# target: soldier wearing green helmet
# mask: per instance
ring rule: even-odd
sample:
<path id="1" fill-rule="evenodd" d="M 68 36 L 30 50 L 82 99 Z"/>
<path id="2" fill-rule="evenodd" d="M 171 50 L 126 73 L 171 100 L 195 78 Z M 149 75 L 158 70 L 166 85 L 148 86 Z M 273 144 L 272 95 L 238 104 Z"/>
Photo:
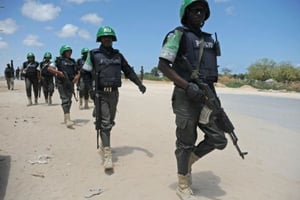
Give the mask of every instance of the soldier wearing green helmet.
<path id="1" fill-rule="evenodd" d="M 74 93 L 74 85 L 78 82 L 80 75 L 76 62 L 73 58 L 71 58 L 72 53 L 72 49 L 70 46 L 66 45 L 62 45 L 60 49 L 60 56 L 56 58 L 55 63 L 55 68 L 53 64 L 53 66 L 48 67 L 48 69 L 51 73 L 56 75 L 57 86 L 60 96 L 62 103 L 62 107 L 64 115 L 64 121 L 67 127 L 70 128 L 72 127 L 73 123 L 70 118 L 70 111 L 72 103 L 72 96 Z"/>
<path id="2" fill-rule="evenodd" d="M 93 87 L 95 109 L 93 114 L 96 119 L 95 123 L 97 132 L 97 136 L 101 137 L 104 160 L 104 169 L 109 170 L 113 169 L 112 156 L 111 152 L 110 137 L 112 128 L 115 124 L 115 118 L 119 95 L 118 87 L 121 87 L 121 72 L 123 71 L 126 77 L 127 77 L 138 86 L 139 90 L 143 93 L 146 91 L 146 87 L 141 82 L 131 66 L 127 62 L 123 55 L 116 49 L 113 48 L 113 42 L 117 40 L 116 34 L 112 28 L 108 26 L 103 26 L 98 29 L 96 41 L 101 43 L 100 47 L 92 50 L 89 53 L 86 61 L 83 67 L 84 70 L 92 72 L 93 78 L 94 76 Z M 98 144 L 96 148 L 100 148 Z M 97 143 L 99 142 L 97 137 Z"/>
<path id="3" fill-rule="evenodd" d="M 191 176 L 192 166 L 195 162 L 215 149 L 224 149 L 227 143 L 224 132 L 216 124 L 214 120 L 210 120 L 207 126 L 199 122 L 200 114 L 206 103 L 206 98 L 205 94 L 194 81 L 197 80 L 208 85 L 217 99 L 217 95 L 214 86 L 218 79 L 218 73 L 217 56 L 220 56 L 220 50 L 218 41 L 214 41 L 211 35 L 201 30 L 205 22 L 210 16 L 210 10 L 207 0 L 183 0 L 180 9 L 180 19 L 182 26 L 176 28 L 168 33 L 164 40 L 159 59 L 158 67 L 168 78 L 174 82 L 174 88 L 172 98 L 172 105 L 173 111 L 176 117 L 176 147 L 175 154 L 177 162 L 178 182 L 176 192 L 180 199 L 185 200 L 191 200 L 198 199 L 193 193 L 191 187 L 192 181 Z M 204 134 L 204 140 L 196 144 L 198 135 L 197 130 L 198 126 Z"/>
<path id="4" fill-rule="evenodd" d="M 42 84 L 45 101 L 48 105 L 51 105 L 52 103 L 52 96 L 54 92 L 54 76 L 48 69 L 48 67 L 52 65 L 52 60 L 51 62 L 52 56 L 50 52 L 45 52 L 43 57 L 43 61 L 41 62 L 40 63 L 41 81 L 41 85 Z"/>
<path id="5" fill-rule="evenodd" d="M 92 76 L 91 72 L 86 71 L 82 69 L 83 66 L 88 54 L 89 50 L 88 48 L 82 48 L 81 53 L 81 59 L 80 57 L 77 61 L 78 68 L 80 71 L 80 78 L 77 85 L 77 89 L 79 90 L 79 98 L 80 96 L 79 103 L 79 108 L 82 109 L 89 109 L 88 103 L 89 99 L 89 93 L 92 87 Z M 84 101 L 84 105 L 83 107 L 83 103 Z"/>
<path id="6" fill-rule="evenodd" d="M 32 97 L 31 99 L 32 94 L 31 93 L 33 88 L 33 90 L 35 99 L 34 100 L 35 104 L 38 104 L 38 88 L 40 77 L 39 67 L 39 63 L 35 61 L 35 56 L 32 52 L 28 52 L 30 53 L 27 53 L 27 62 L 26 60 L 23 64 L 22 70 L 21 70 L 23 75 L 25 78 L 26 92 L 28 100 L 28 102 L 27 106 L 33 105 L 32 104 Z"/>

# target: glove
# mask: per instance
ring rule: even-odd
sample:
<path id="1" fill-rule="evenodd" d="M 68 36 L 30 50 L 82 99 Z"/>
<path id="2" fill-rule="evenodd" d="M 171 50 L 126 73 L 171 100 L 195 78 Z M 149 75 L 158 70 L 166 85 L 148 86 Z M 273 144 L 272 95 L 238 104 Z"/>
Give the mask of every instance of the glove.
<path id="1" fill-rule="evenodd" d="M 144 94 L 146 91 L 146 87 L 142 84 L 138 86 L 140 91 L 140 92 Z"/>
<path id="2" fill-rule="evenodd" d="M 205 96 L 204 94 L 195 83 L 190 82 L 189 84 L 188 82 L 188 85 L 185 90 L 186 94 L 190 100 L 195 101 L 203 101 L 205 100 Z"/>

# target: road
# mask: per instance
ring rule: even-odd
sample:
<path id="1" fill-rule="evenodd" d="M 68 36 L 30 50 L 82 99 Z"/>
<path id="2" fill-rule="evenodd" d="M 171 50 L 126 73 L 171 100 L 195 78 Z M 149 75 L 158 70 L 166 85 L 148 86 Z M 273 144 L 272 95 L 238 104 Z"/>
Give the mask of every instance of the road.
<path id="1" fill-rule="evenodd" d="M 219 94 L 222 102 L 222 105 L 226 111 L 230 114 L 230 112 L 237 112 L 241 114 L 267 121 L 274 124 L 281 126 L 294 131 L 300 131 L 300 125 L 299 121 L 300 117 L 300 99 L 294 98 L 276 97 L 272 96 L 252 95 L 224 94 Z"/>

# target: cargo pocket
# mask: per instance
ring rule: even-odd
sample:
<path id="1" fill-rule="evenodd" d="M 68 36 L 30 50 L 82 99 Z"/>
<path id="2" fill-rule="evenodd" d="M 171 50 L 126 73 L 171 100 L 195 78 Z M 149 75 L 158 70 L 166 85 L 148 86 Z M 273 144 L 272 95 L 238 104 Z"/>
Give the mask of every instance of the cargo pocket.
<path id="1" fill-rule="evenodd" d="M 181 129 L 185 129 L 186 128 L 188 123 L 188 119 L 182 117 L 176 116 L 175 122 L 177 127 Z"/>

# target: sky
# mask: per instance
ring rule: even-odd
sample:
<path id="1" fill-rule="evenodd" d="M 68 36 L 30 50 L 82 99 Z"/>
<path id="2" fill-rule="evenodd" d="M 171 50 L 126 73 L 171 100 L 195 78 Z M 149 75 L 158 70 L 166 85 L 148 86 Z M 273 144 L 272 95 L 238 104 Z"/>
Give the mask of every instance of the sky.
<path id="1" fill-rule="evenodd" d="M 138 74 L 142 65 L 146 72 L 150 72 L 152 68 L 157 66 L 160 51 L 163 39 L 168 32 L 180 25 L 179 9 L 181 4 L 181 0 L 0 0 L 0 75 L 4 75 L 4 68 L 13 58 L 15 68 L 22 65 L 28 52 L 33 52 L 38 62 L 42 61 L 44 53 L 48 51 L 52 53 L 53 58 L 59 55 L 59 50 L 62 45 L 66 44 L 71 46 L 73 50 L 72 58 L 76 59 L 80 58 L 80 50 L 85 47 L 91 49 L 99 47 L 99 43 L 96 43 L 96 33 L 101 26 L 108 25 L 116 31 L 117 41 L 113 44 L 125 57 Z M 219 70 L 222 74 L 222 68 L 230 69 L 232 73 L 246 73 L 249 66 L 262 58 L 267 58 L 279 62 L 289 62 L 295 66 L 300 66 L 300 0 L 208 0 L 211 13 L 202 30 L 213 34 L 217 32 L 223 56 L 218 57 Z"/>

